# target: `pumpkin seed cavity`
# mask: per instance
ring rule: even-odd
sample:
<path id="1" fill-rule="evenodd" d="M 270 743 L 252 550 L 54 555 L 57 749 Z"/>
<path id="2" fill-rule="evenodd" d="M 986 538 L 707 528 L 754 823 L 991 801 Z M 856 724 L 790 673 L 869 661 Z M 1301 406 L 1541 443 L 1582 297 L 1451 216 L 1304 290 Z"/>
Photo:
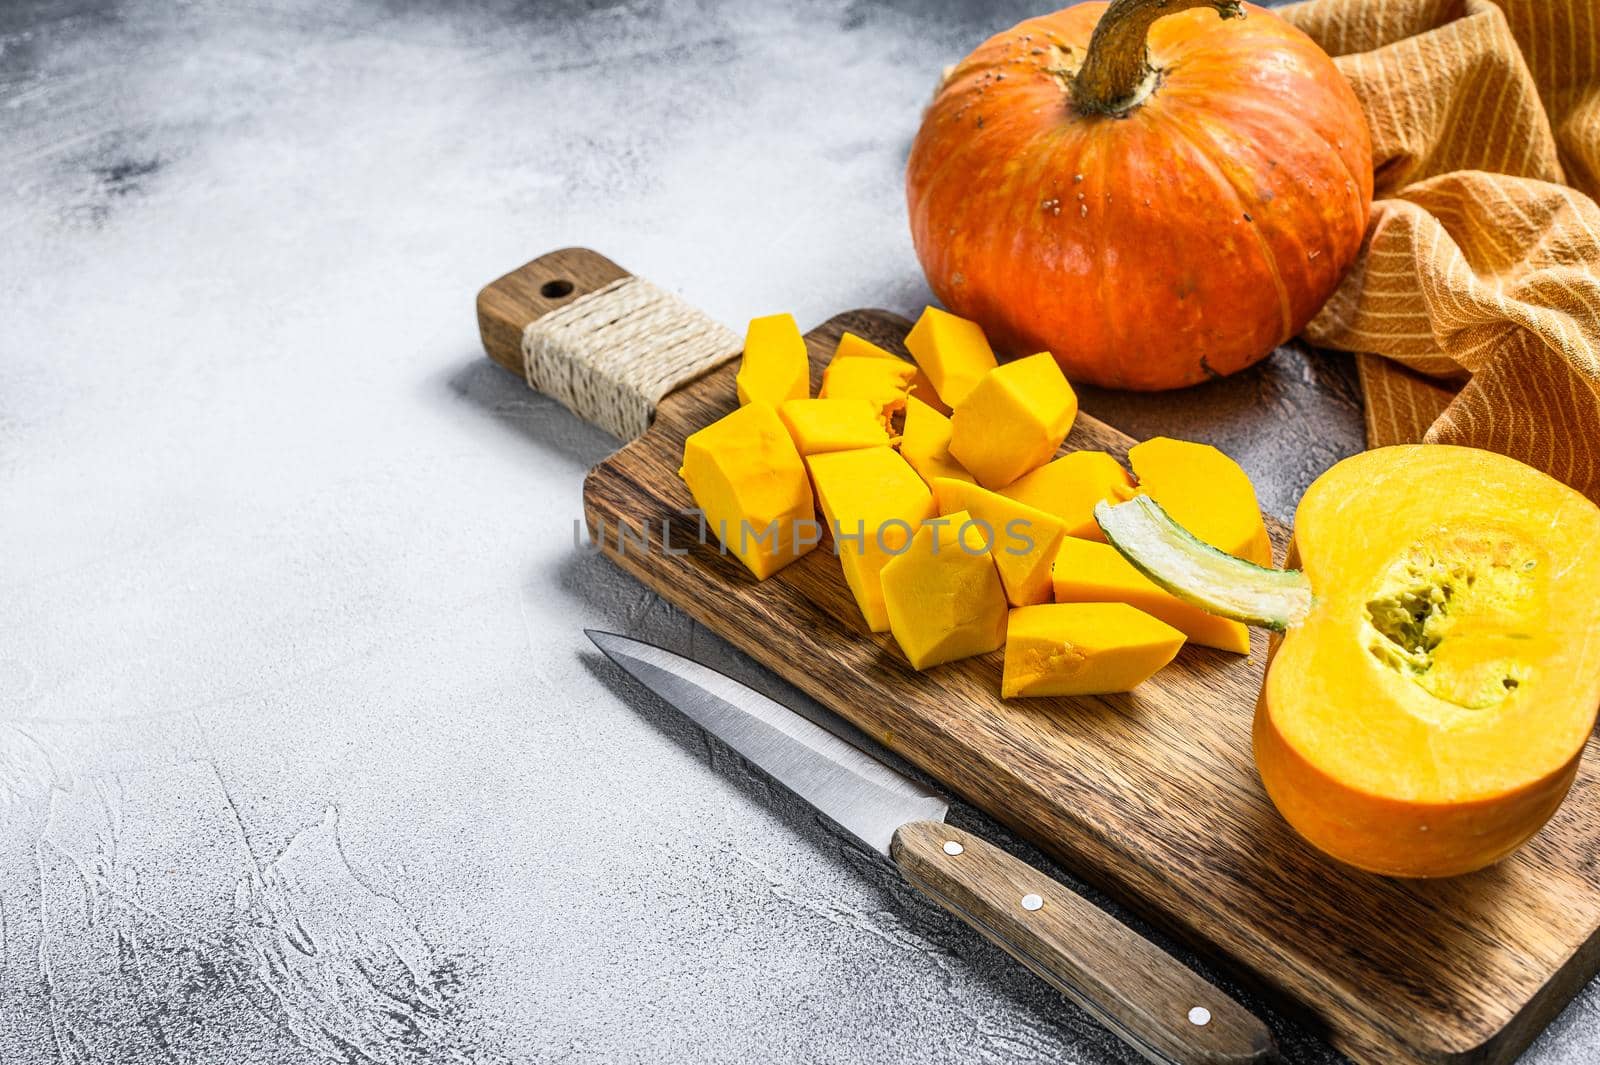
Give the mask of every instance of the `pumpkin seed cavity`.
<path id="1" fill-rule="evenodd" d="M 1437 699 L 1469 711 L 1499 707 L 1527 682 L 1526 643 L 1538 629 L 1546 594 L 1542 565 L 1532 547 L 1503 535 L 1449 533 L 1413 544 L 1392 563 L 1366 605 L 1364 640 L 1375 658 Z"/>

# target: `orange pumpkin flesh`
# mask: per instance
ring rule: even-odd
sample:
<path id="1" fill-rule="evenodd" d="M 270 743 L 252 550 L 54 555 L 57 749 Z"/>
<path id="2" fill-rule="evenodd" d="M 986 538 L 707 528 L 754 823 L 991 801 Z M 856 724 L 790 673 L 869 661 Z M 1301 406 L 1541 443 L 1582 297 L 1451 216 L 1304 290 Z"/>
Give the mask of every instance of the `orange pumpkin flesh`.
<path id="1" fill-rule="evenodd" d="M 1392 876 L 1435 877 L 1469 872 L 1497 861 L 1533 835 L 1555 811 L 1571 784 L 1600 703 L 1600 509 L 1568 487 L 1507 457 L 1475 449 L 1424 446 L 1380 449 L 1345 460 L 1316 481 L 1297 508 L 1294 545 L 1316 599 L 1307 619 L 1275 642 L 1253 729 L 1257 764 L 1267 792 L 1288 821 L 1317 848 L 1356 867 Z"/>
<path id="2" fill-rule="evenodd" d="M 1290 564 L 1304 569 L 1276 570 L 1223 554 L 1180 527 L 1149 496 L 1095 509 L 1108 542 L 1156 584 L 1189 603 L 1225 617 L 1276 629 L 1253 727 L 1257 765 L 1266 791 L 1290 824 L 1313 845 L 1349 865 L 1391 876 L 1442 877 L 1475 871 L 1504 857 L 1541 829 L 1570 788 L 1600 703 L 1600 507 L 1556 480 L 1506 456 L 1461 446 L 1417 445 L 1377 449 L 1344 460 L 1313 482 L 1297 510 Z"/>
<path id="3" fill-rule="evenodd" d="M 907 194 L 914 243 L 932 289 L 954 313 L 978 321 L 997 346 L 1014 354 L 1050 350 L 1072 380 L 1133 389 L 1172 389 L 1243 369 L 1301 330 L 1331 294 L 1360 249 L 1372 196 L 1370 137 L 1355 95 L 1326 55 L 1306 36 L 1263 8 L 1243 4 L 1245 18 L 1218 18 L 1218 12 L 1239 8 L 1232 0 L 1118 0 L 1081 5 L 1030 20 L 988 40 L 953 70 L 927 112 L 907 163 Z M 1089 43 L 1110 7 L 1090 70 Z"/>

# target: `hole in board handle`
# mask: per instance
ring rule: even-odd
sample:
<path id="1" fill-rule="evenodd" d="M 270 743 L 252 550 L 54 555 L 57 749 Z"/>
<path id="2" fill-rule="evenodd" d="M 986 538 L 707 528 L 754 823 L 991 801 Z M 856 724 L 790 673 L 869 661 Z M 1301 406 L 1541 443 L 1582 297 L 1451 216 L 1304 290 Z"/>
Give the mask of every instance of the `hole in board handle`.
<path id="1" fill-rule="evenodd" d="M 564 298 L 573 292 L 574 286 L 570 280 L 560 279 L 544 282 L 539 291 L 544 298 L 555 300 Z"/>

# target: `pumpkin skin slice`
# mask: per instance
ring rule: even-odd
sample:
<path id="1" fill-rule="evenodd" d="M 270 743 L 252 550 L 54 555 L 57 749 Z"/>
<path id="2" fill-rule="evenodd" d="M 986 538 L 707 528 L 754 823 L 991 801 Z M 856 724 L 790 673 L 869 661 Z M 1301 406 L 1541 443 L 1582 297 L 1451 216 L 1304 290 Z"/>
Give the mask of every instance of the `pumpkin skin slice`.
<path id="1" fill-rule="evenodd" d="M 809 397 L 809 364 L 805 342 L 792 316 L 785 313 L 752 319 L 748 326 L 744 349 L 736 379 L 737 396 L 741 405 L 761 401 L 775 408 L 784 401 Z"/>
<path id="2" fill-rule="evenodd" d="M 1175 522 L 1152 497 L 1140 495 L 1114 506 L 1104 502 L 1095 505 L 1095 517 L 1110 545 L 1136 574 L 1178 600 L 1215 617 L 1280 632 L 1304 619 L 1314 601 L 1309 582 L 1302 571 L 1272 569 L 1222 552 Z"/>

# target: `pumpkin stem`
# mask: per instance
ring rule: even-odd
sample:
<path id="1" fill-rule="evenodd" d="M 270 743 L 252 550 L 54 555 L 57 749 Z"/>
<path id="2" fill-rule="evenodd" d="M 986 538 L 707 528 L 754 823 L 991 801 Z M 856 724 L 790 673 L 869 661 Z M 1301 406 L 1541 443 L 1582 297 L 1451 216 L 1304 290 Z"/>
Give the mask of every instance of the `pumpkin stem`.
<path id="1" fill-rule="evenodd" d="M 1210 7 L 1224 19 L 1244 16 L 1239 0 L 1113 0 L 1095 28 L 1083 63 L 1070 85 L 1073 104 L 1079 112 L 1087 114 L 1124 114 L 1138 106 L 1149 93 L 1157 73 L 1149 61 L 1146 45 L 1148 30 L 1157 19 L 1191 8 Z"/>

